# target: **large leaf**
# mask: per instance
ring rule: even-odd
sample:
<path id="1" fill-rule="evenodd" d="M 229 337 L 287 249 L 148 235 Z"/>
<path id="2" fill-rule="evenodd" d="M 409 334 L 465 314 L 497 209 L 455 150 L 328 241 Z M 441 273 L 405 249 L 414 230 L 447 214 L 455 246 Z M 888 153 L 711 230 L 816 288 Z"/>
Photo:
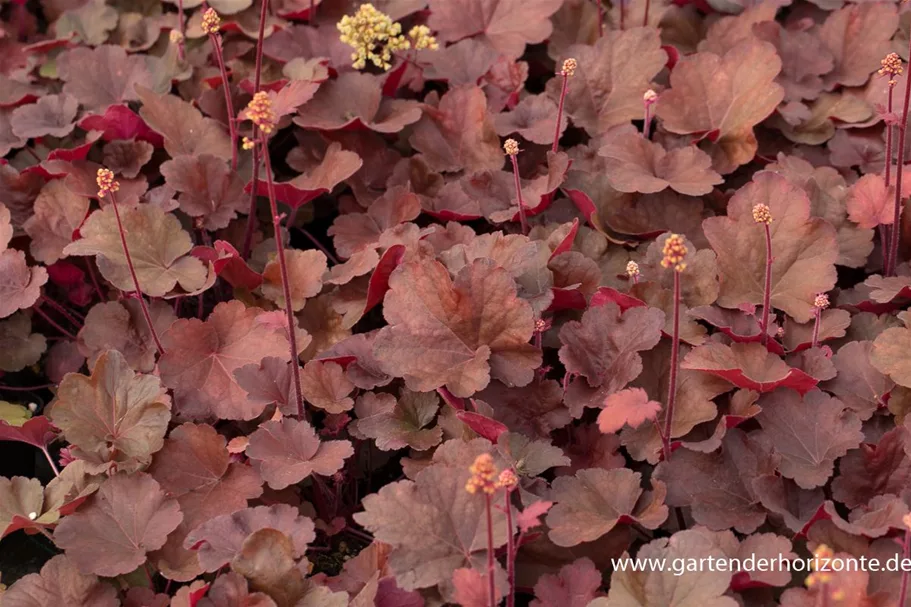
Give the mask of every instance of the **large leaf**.
<path id="1" fill-rule="evenodd" d="M 717 304 L 733 309 L 742 304 L 761 305 L 763 301 L 766 254 L 764 226 L 753 221 L 752 209 L 757 204 L 763 204 L 769 207 L 773 219 L 770 225 L 772 249 L 771 306 L 782 310 L 799 322 L 807 322 L 814 316 L 813 303 L 817 294 L 830 291 L 835 285 L 836 273 L 834 264 L 838 256 L 838 246 L 834 229 L 824 219 L 810 218 L 810 202 L 805 193 L 782 176 L 767 172 L 760 172 L 730 199 L 727 217 L 712 217 L 702 222 L 705 234 L 716 253 L 721 277 L 721 290 Z"/>
<path id="2" fill-rule="evenodd" d="M 408 387 L 416 391 L 426 391 L 445 386 L 457 396 L 467 397 L 486 387 L 492 377 L 512 385 L 528 385 L 541 359 L 540 351 L 528 343 L 535 328 L 531 306 L 516 296 L 516 285 L 505 270 L 496 267 L 492 260 L 480 259 L 461 269 L 453 282 L 444 266 L 434 261 L 404 263 L 392 273 L 384 303 L 384 315 L 390 326 L 381 330 L 374 345 L 374 352 L 384 372 L 404 378 Z"/>

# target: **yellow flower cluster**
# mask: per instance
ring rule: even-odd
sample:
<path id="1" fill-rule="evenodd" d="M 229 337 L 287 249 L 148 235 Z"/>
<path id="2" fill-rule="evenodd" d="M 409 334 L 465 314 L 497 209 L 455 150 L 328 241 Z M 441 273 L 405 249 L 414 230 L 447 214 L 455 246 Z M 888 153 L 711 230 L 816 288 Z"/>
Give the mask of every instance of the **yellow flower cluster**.
<path id="1" fill-rule="evenodd" d="M 356 50 L 351 56 L 354 68 L 361 69 L 365 67 L 368 60 L 376 66 L 388 70 L 391 66 L 392 52 L 410 49 L 410 43 L 401 33 L 401 24 L 392 21 L 390 17 L 378 10 L 371 4 L 362 4 L 353 16 L 345 15 L 336 26 L 341 33 L 340 40 Z"/>
<path id="2" fill-rule="evenodd" d="M 661 263 L 662 267 L 667 268 L 674 268 L 677 272 L 681 272 L 685 270 L 687 265 L 684 260 L 687 254 L 688 250 L 685 244 L 683 237 L 677 234 L 670 234 L 666 239 L 662 250 L 663 256 Z"/>
<path id="3" fill-rule="evenodd" d="M 220 29 L 220 18 L 218 14 L 214 9 L 210 7 L 203 14 L 201 27 L 204 32 L 209 35 L 213 35 L 218 33 Z"/>
<path id="4" fill-rule="evenodd" d="M 829 560 L 834 557 L 834 551 L 825 544 L 821 544 L 813 553 L 814 560 L 810 563 L 814 572 L 807 576 L 804 584 L 809 588 L 829 583 L 832 578 L 830 571 L 831 569 Z"/>
<path id="5" fill-rule="evenodd" d="M 510 138 L 505 141 L 503 147 L 505 153 L 510 156 L 515 156 L 519 153 L 519 149 L 518 142 L 515 140 Z"/>
<path id="6" fill-rule="evenodd" d="M 512 469 L 504 469 L 499 476 L 496 485 L 499 488 L 503 488 L 510 490 L 516 487 L 519 481 L 518 477 Z"/>
<path id="7" fill-rule="evenodd" d="M 251 139 L 245 136 L 244 136 L 242 140 L 242 148 L 245 150 L 251 150 L 255 147 L 255 142 Z"/>
<path id="8" fill-rule="evenodd" d="M 638 263 L 634 261 L 629 261 L 626 267 L 626 271 L 627 275 L 631 278 L 635 278 L 640 275 L 640 271 Z"/>
<path id="9" fill-rule="evenodd" d="M 753 218 L 756 223 L 763 223 L 769 226 L 773 220 L 770 209 L 767 205 L 760 203 L 753 206 L 752 213 Z"/>
<path id="10" fill-rule="evenodd" d="M 271 99 L 267 92 L 261 91 L 256 93 L 246 108 L 246 116 L 261 130 L 267 134 L 271 133 L 276 125 L 278 120 L 273 108 Z"/>
<path id="11" fill-rule="evenodd" d="M 880 76 L 889 75 L 888 85 L 893 86 L 897 83 L 895 77 L 903 73 L 902 62 L 898 54 L 892 52 L 881 60 L 881 68 L 877 71 Z"/>
<path id="12" fill-rule="evenodd" d="M 472 475 L 467 482 L 465 488 L 467 492 L 473 494 L 479 491 L 489 495 L 494 493 L 497 487 L 495 479 L 497 478 L 497 469 L 490 454 L 485 453 L 476 457 L 475 462 L 468 468 Z"/>
<path id="13" fill-rule="evenodd" d="M 439 46 L 436 39 L 431 33 L 430 28 L 425 25 L 416 25 L 410 30 L 408 35 L 411 47 L 417 50 L 437 50 Z"/>
<path id="14" fill-rule="evenodd" d="M 96 181 L 99 189 L 98 193 L 98 197 L 101 198 L 111 193 L 119 191 L 119 183 L 114 178 L 114 173 L 108 169 L 104 168 L 99 168 L 97 172 Z"/>
<path id="15" fill-rule="evenodd" d="M 814 307 L 820 310 L 828 309 L 830 302 L 827 294 L 821 293 L 815 297 L 814 302 Z"/>
<path id="16" fill-rule="evenodd" d="M 561 76 L 573 77 L 577 68 L 577 63 L 576 59 L 572 58 L 568 58 L 563 62 L 561 70 Z"/>

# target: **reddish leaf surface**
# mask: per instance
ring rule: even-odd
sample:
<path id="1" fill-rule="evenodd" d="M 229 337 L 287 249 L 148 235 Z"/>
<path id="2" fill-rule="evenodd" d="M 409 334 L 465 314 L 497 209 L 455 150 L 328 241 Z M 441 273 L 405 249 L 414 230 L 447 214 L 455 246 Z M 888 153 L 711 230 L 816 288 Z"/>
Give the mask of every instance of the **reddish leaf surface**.
<path id="1" fill-rule="evenodd" d="M 419 120 L 421 116 L 420 106 L 412 101 L 383 98 L 380 78 L 369 74 L 349 72 L 341 75 L 335 80 L 324 83 L 311 100 L 299 108 L 295 123 L 302 127 L 328 131 L 343 129 L 368 129 L 382 133 L 396 133 L 406 126 Z"/>
<path id="2" fill-rule="evenodd" d="M 13 133 L 17 136 L 25 139 L 36 138 L 47 136 L 64 137 L 70 134 L 75 126 L 75 120 L 79 104 L 75 97 L 68 95 L 48 95 L 40 98 L 36 103 L 21 106 L 14 110 L 11 117 Z"/>
<path id="3" fill-rule="evenodd" d="M 140 117 L 127 107 L 123 105 L 111 105 L 105 109 L 103 114 L 88 115 L 80 119 L 78 123 L 79 128 L 88 131 L 101 131 L 103 141 L 130 140 L 134 139 L 150 143 L 156 147 L 162 147 L 164 142 L 162 136 L 151 129 Z"/>
<path id="4" fill-rule="evenodd" d="M 784 89 L 773 81 L 781 70 L 781 61 L 771 44 L 748 38 L 720 56 L 714 53 L 702 52 L 682 58 L 671 74 L 671 88 L 660 96 L 657 107 L 657 114 L 667 129 L 677 134 L 691 134 L 698 138 L 706 138 L 715 145 L 710 148 L 715 170 L 725 175 L 751 160 L 758 149 L 753 127 L 768 116 L 783 98 Z M 742 70 L 741 65 L 753 65 L 756 69 Z"/>
<path id="5" fill-rule="evenodd" d="M 574 477 L 559 477 L 554 481 L 552 497 L 556 504 L 547 514 L 548 537 L 558 546 L 571 547 L 587 541 L 594 541 L 614 528 L 617 524 L 636 523 L 646 528 L 655 529 L 667 518 L 668 508 L 663 504 L 666 491 L 663 483 L 655 482 L 651 491 L 643 492 L 640 486 L 642 475 L 627 469 L 588 469 L 579 471 Z"/>
<path id="6" fill-rule="evenodd" d="M 206 153 L 198 156 L 181 156 L 162 164 L 160 170 L 169 186 L 181 193 L 178 199 L 181 210 L 191 217 L 198 218 L 202 226 L 208 230 L 215 230 L 227 227 L 231 220 L 235 218 L 238 212 L 246 212 L 250 201 L 244 194 L 242 181 L 239 176 L 231 171 L 227 163 L 220 158 Z"/>
<path id="7" fill-rule="evenodd" d="M 377 448 L 385 451 L 401 449 L 407 446 L 418 451 L 426 450 L 442 442 L 442 428 L 432 426 L 440 407 L 439 398 L 433 392 L 419 393 L 404 390 L 397 400 L 393 395 L 382 393 L 367 393 L 358 398 L 355 408 L 357 419 L 350 427 L 351 432 L 376 440 Z"/>
<path id="8" fill-rule="evenodd" d="M 733 308 L 745 303 L 757 305 L 762 304 L 765 269 L 765 239 L 763 226 L 753 221 L 752 210 L 756 204 L 768 205 L 773 218 L 771 226 L 772 261 L 771 305 L 787 313 L 799 322 L 808 322 L 813 316 L 813 302 L 817 294 L 830 291 L 835 285 L 835 261 L 839 253 L 834 230 L 825 220 L 810 217 L 810 202 L 805 193 L 780 175 L 763 172 L 757 174 L 751 183 L 738 191 L 728 204 L 728 216 L 705 219 L 703 223 L 706 236 L 716 253 L 721 274 L 721 290 L 718 300 L 720 306 Z"/>
<path id="9" fill-rule="evenodd" d="M 56 438 L 57 432 L 55 428 L 44 415 L 32 417 L 20 426 L 13 426 L 5 421 L 0 421 L 0 440 L 21 442 L 29 444 L 39 448 L 45 447 Z"/>
<path id="10" fill-rule="evenodd" d="M 614 128 L 607 136 L 607 142 L 599 151 L 599 155 L 606 158 L 606 175 L 612 187 L 621 192 L 655 193 L 670 188 L 682 194 L 694 196 L 707 194 L 724 180 L 711 168 L 711 157 L 694 145 L 666 151 L 660 144 L 645 139 L 632 126 Z"/>
<path id="11" fill-rule="evenodd" d="M 227 160 L 231 158 L 230 140 L 224 129 L 213 119 L 203 117 L 202 113 L 191 105 L 176 96 L 168 94 L 160 95 L 144 87 L 137 87 L 136 91 L 143 104 L 139 114 L 149 127 L 164 138 L 164 148 L 173 158 L 182 155 L 194 156 L 200 154 L 208 154 Z"/>
<path id="12" fill-rule="evenodd" d="M 391 275 L 384 305 L 384 315 L 390 326 L 380 330 L 373 351 L 386 373 L 403 377 L 411 390 L 426 391 L 445 386 L 457 396 L 467 397 L 486 387 L 492 377 L 516 385 L 527 385 L 532 379 L 532 372 L 540 363 L 540 353 L 528 343 L 534 329 L 531 306 L 516 296 L 516 287 L 509 275 L 489 261 L 478 260 L 461 270 L 453 281 L 444 267 L 436 262 L 406 262 Z M 481 310 L 484 320 L 480 325 L 470 321 L 475 310 Z"/>
<path id="13" fill-rule="evenodd" d="M 802 397 L 795 391 L 783 390 L 764 396 L 759 402 L 763 410 L 756 418 L 763 429 L 764 439 L 771 443 L 775 451 L 781 458 L 780 470 L 782 475 L 793 480 L 801 487 L 810 489 L 823 485 L 832 474 L 834 461 L 859 445 L 863 439 L 860 420 L 838 400 L 818 390 L 813 390 Z M 814 436 L 812 443 L 806 440 L 806 436 Z"/>
<path id="14" fill-rule="evenodd" d="M 23 577 L 20 581 L 2 595 L 4 604 L 13 607 L 36 607 L 40 605 L 66 605 L 74 607 L 116 607 L 120 605 L 115 588 L 93 575 L 87 575 L 80 572 L 71 559 L 64 555 L 57 555 L 50 559 L 41 569 L 40 573 L 33 573 Z"/>
<path id="15" fill-rule="evenodd" d="M 548 37 L 552 29 L 549 18 L 561 6 L 559 0 L 534 0 L 528 3 L 517 0 L 458 0 L 450 3 L 445 0 L 430 0 L 431 17 L 429 23 L 431 28 L 438 31 L 441 39 L 448 42 L 455 42 L 467 37 L 481 35 L 483 40 L 505 55 L 517 57 L 523 53 L 526 44 L 541 42 Z"/>
<path id="16" fill-rule="evenodd" d="M 562 59 L 571 58 L 576 59 L 578 67 L 569 87 L 565 102 L 565 110 L 574 124 L 584 129 L 593 137 L 607 132 L 610 128 L 642 117 L 643 111 L 642 95 L 651 88 L 651 81 L 664 66 L 667 58 L 666 54 L 661 48 L 657 30 L 650 28 L 633 28 L 625 31 L 609 30 L 592 45 L 572 45 L 562 55 Z M 558 101 L 563 79 L 557 76 L 548 82 L 547 91 L 552 98 Z"/>
<path id="17" fill-rule="evenodd" d="M 531 603 L 531 607 L 587 607 L 592 600 L 597 596 L 602 581 L 600 572 L 589 558 L 581 558 L 568 565 L 563 566 L 557 575 L 547 574 L 540 577 L 534 588 L 536 599 Z"/>
<path id="18" fill-rule="evenodd" d="M 329 477 L 343 467 L 345 459 L 353 454 L 351 443 L 347 441 L 330 441 L 322 442 L 318 439 L 314 430 L 308 423 L 285 417 L 282 421 L 270 421 L 263 424 L 252 434 L 246 452 L 265 481 L 274 489 L 281 489 L 299 482 L 314 473 Z"/>
<path id="19" fill-rule="evenodd" d="M 159 485 L 153 478 L 143 473 L 131 475 L 116 475 L 105 481 L 94 496 L 76 513 L 65 518 L 54 532 L 54 539 L 81 572 L 109 577 L 129 573 L 145 561 L 147 553 L 164 545 L 168 534 L 178 526 L 183 516 L 176 501 L 166 498 Z"/>
<path id="20" fill-rule="evenodd" d="M 152 375 L 138 375 L 131 370 L 121 353 L 111 350 L 97 359 L 91 377 L 75 374 L 67 375 L 61 383 L 56 398 L 50 405 L 48 416 L 60 429 L 77 454 L 113 463 L 116 469 L 131 471 L 141 468 L 149 462 L 152 454 L 161 449 L 170 416 L 170 400 L 159 379 Z"/>
<path id="21" fill-rule="evenodd" d="M 649 400 L 646 391 L 640 388 L 631 388 L 609 395 L 605 401 L 604 408 L 598 417 L 598 427 L 602 433 L 615 433 L 625 425 L 635 428 L 650 420 L 654 420 L 656 416 L 662 407 L 661 403 Z"/>
<path id="22" fill-rule="evenodd" d="M 251 419 L 261 413 L 263 407 L 249 401 L 233 374 L 236 369 L 251 363 L 257 364 L 268 355 L 286 361 L 290 358 L 285 328 L 274 328 L 259 322 L 257 318 L 261 311 L 257 308 L 246 308 L 238 301 L 218 304 L 205 322 L 195 319 L 178 319 L 160 336 L 166 353 L 159 360 L 162 381 L 175 391 L 175 397 L 183 415 L 205 418 L 212 415 L 225 419 Z"/>
<path id="23" fill-rule="evenodd" d="M 139 55 L 129 55 L 122 47 L 115 45 L 103 45 L 95 48 L 79 47 L 64 51 L 58 59 L 57 67 L 60 78 L 65 82 L 63 90 L 77 99 L 81 105 L 93 111 L 100 112 L 106 111 L 109 106 L 121 104 L 126 101 L 134 101 L 140 98 L 136 87 L 151 87 L 155 80 L 146 57 Z"/>
<path id="24" fill-rule="evenodd" d="M 735 343 L 730 346 L 718 343 L 710 343 L 694 349 L 682 360 L 681 368 L 706 372 L 722 377 L 738 387 L 763 392 L 770 392 L 780 387 L 787 387 L 805 393 L 813 388 L 819 380 L 798 369 L 789 367 L 783 360 L 758 343 Z"/>

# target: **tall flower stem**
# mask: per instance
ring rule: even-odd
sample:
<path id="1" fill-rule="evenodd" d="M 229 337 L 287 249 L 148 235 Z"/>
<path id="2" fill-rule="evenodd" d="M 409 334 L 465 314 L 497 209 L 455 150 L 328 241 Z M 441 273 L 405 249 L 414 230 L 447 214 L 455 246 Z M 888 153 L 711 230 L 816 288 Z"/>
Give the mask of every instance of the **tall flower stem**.
<path id="1" fill-rule="evenodd" d="M 670 364 L 670 372 L 665 423 L 662 435 L 664 460 L 669 461 L 671 454 L 671 436 L 676 396 L 680 335 L 680 302 L 681 296 L 680 271 L 674 271 L 674 297 L 673 328 Z"/>
<path id="2" fill-rule="evenodd" d="M 507 575 L 509 588 L 509 592 L 507 600 L 507 607 L 515 607 L 515 574 L 516 546 L 515 539 L 513 535 L 513 521 L 511 507 L 511 488 L 506 488 L 504 502 L 507 524 Z"/>
<path id="3" fill-rule="evenodd" d="M 514 175 L 514 180 L 517 198 L 517 202 L 519 210 L 519 215 L 522 233 L 527 235 L 528 231 L 528 225 L 526 216 L 521 188 L 517 156 L 519 152 L 518 143 L 512 139 L 507 139 L 504 145 L 504 150 L 510 158 Z"/>
<path id="4" fill-rule="evenodd" d="M 60 476 L 60 471 L 58 467 L 54 461 L 46 446 L 42 446 L 40 449 L 44 455 L 48 462 L 51 469 L 56 476 Z"/>
<path id="5" fill-rule="evenodd" d="M 140 303 L 141 310 L 159 354 L 163 355 L 165 352 L 151 318 L 147 305 L 143 296 L 128 247 L 115 193 L 112 191 L 108 191 L 115 214 L 121 243 L 135 290 L 135 294 Z"/>
<path id="6" fill-rule="evenodd" d="M 487 567 L 488 595 L 489 607 L 497 607 L 494 573 L 495 572 L 494 557 L 493 523 L 492 518 L 492 499 L 490 494 L 485 493 L 486 515 L 487 537 Z"/>
<path id="7" fill-rule="evenodd" d="M 772 278 L 772 245 L 770 227 L 768 223 L 764 223 L 765 246 L 766 252 L 765 274 L 762 313 L 760 327 L 761 332 L 760 341 L 763 346 L 767 345 L 770 313 L 771 282 Z"/>
<path id="8" fill-rule="evenodd" d="M 648 26 L 649 16 L 650 4 L 650 0 L 646 0 L 645 5 L 643 22 L 642 26 L 646 27 Z"/>
<path id="9" fill-rule="evenodd" d="M 564 111 L 565 99 L 568 89 L 568 82 L 570 77 L 574 75 L 577 64 L 576 59 L 570 58 L 564 61 L 560 71 L 562 78 L 562 84 L 555 127 L 554 137 L 551 150 L 554 154 L 558 151 L 558 147 L 561 131 L 561 125 Z"/>
<path id="10" fill-rule="evenodd" d="M 905 607 L 908 592 L 909 580 L 909 572 L 906 568 L 902 568 L 902 572 L 898 605 L 898 607 Z M 903 540 L 902 551 L 903 562 L 907 562 L 908 559 L 911 558 L 911 529 L 906 529 Z"/>
<path id="11" fill-rule="evenodd" d="M 226 106 L 228 117 L 228 125 L 231 142 L 232 156 L 232 171 L 236 172 L 238 163 L 238 154 L 237 147 L 238 139 L 237 135 L 236 116 L 231 95 L 229 80 L 224 60 L 223 50 L 221 44 L 222 40 L 220 34 L 214 33 L 209 35 L 220 71 L 223 85 Z"/>
<path id="12" fill-rule="evenodd" d="M 260 145 L 264 162 L 264 166 L 269 200 L 279 265 L 288 326 L 288 331 L 291 353 L 291 367 L 297 405 L 298 417 L 302 418 L 304 414 L 304 401 L 302 393 L 300 376 L 299 359 L 296 337 L 295 324 L 290 287 L 290 281 L 286 263 L 283 239 L 281 231 L 281 217 L 278 212 L 273 183 L 271 163 L 268 151 L 267 135 L 263 133 L 260 138 Z"/>
<path id="13" fill-rule="evenodd" d="M 900 219 L 902 207 L 902 177 L 904 161 L 909 107 L 911 100 L 911 73 L 905 77 L 905 90 L 902 113 L 899 125 L 898 153 L 895 180 L 895 197 L 892 229 L 889 241 L 890 248 L 884 273 L 887 276 L 894 276 L 897 265 L 900 235 Z M 909 40 L 909 52 L 911 52 L 911 40 Z"/>
<path id="14" fill-rule="evenodd" d="M 887 191 L 891 184 L 891 166 L 893 150 L 893 126 L 890 124 L 886 124 L 886 149 L 884 175 L 885 184 Z M 879 228 L 882 250 L 885 258 L 886 252 L 891 250 L 889 246 L 889 235 L 886 226 L 881 224 Z M 893 111 L 893 92 L 894 86 L 890 84 L 888 87 L 887 106 L 887 115 L 891 115 Z"/>
<path id="15" fill-rule="evenodd" d="M 182 62 L 185 58 L 185 16 L 183 4 L 183 0 L 178 0 L 178 29 L 179 33 L 178 42 L 178 57 Z"/>
<path id="16" fill-rule="evenodd" d="M 256 222 L 256 212 L 258 189 L 258 182 L 260 162 L 259 153 L 259 146 L 254 145 L 252 152 L 252 184 L 247 222 L 242 249 L 242 258 L 247 260 L 251 251 Z M 263 56 L 264 32 L 267 15 L 269 0 L 262 0 L 255 59 L 254 84 L 254 94 L 260 91 Z M 252 140 L 258 139 L 258 128 L 254 124 Z"/>
<path id="17" fill-rule="evenodd" d="M 811 347 L 815 349 L 818 345 L 819 333 L 821 322 L 821 318 L 822 310 L 817 307 L 814 311 L 814 326 L 812 336 Z"/>
<path id="18" fill-rule="evenodd" d="M 76 342 L 77 337 L 71 332 L 64 328 L 49 316 L 48 313 L 41 309 L 39 305 L 33 308 L 37 314 L 43 318 L 47 323 L 58 331 L 63 335 Z"/>

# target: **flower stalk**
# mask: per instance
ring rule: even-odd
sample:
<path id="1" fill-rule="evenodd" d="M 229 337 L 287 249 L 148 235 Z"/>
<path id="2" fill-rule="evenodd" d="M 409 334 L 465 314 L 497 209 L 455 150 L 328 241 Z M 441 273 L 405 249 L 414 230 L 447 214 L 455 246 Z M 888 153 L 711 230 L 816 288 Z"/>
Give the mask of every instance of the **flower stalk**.
<path id="1" fill-rule="evenodd" d="M 485 504 L 487 536 L 487 571 L 488 593 L 488 607 L 497 607 L 496 592 L 494 575 L 495 569 L 495 561 L 492 512 L 492 498 L 498 487 L 497 470 L 492 458 L 487 452 L 476 457 L 475 462 L 468 468 L 471 475 L 465 485 L 465 490 L 471 494 L 482 492 L 485 498 Z"/>
<path id="2" fill-rule="evenodd" d="M 259 148 L 255 143 L 258 138 L 257 128 L 254 123 L 251 142 L 252 146 L 252 184 L 247 221 L 241 254 L 243 259 L 248 259 L 252 249 L 252 244 L 256 221 L 256 208 L 257 204 L 259 169 L 260 165 Z M 264 32 L 267 15 L 269 0 L 262 0 L 256 49 L 254 77 L 254 95 L 260 91 L 263 56 Z"/>
<path id="3" fill-rule="evenodd" d="M 896 77 L 904 72 L 900 57 L 894 52 L 888 54 L 881 62 L 881 67 L 878 71 L 880 76 L 888 76 L 887 103 L 887 116 L 891 117 L 893 110 L 893 96 L 894 88 L 897 83 Z M 891 184 L 891 168 L 893 152 L 893 125 L 887 120 L 886 127 L 886 146 L 884 176 L 885 184 L 887 191 Z M 890 251 L 888 230 L 881 223 L 879 230 L 883 253 L 885 258 L 887 251 Z"/>
<path id="4" fill-rule="evenodd" d="M 903 562 L 907 562 L 911 555 L 911 514 L 903 516 L 903 522 L 906 527 L 902 543 L 902 552 Z M 907 599 L 909 583 L 909 572 L 904 567 L 902 572 L 898 605 L 904 607 Z"/>
<path id="5" fill-rule="evenodd" d="M 773 220 L 770 209 L 767 205 L 761 203 L 754 206 L 752 212 L 754 221 L 759 224 L 763 224 L 764 232 L 766 256 L 764 286 L 762 309 L 762 314 L 760 324 L 760 342 L 763 346 L 767 345 L 770 314 L 770 307 L 772 271 L 772 246 L 770 225 Z"/>
<path id="6" fill-rule="evenodd" d="M 220 33 L 220 18 L 216 11 L 211 7 L 205 10 L 202 20 L 202 29 L 209 37 L 221 75 L 228 118 L 228 123 L 232 154 L 232 171 L 236 172 L 238 163 L 236 117 L 230 90 L 230 84 L 226 68 L 222 46 L 222 39 Z"/>
<path id="7" fill-rule="evenodd" d="M 827 295 L 823 293 L 817 295 L 814 301 L 814 327 L 812 337 L 811 347 L 816 348 L 819 342 L 819 332 L 821 324 L 822 311 L 829 307 L 829 299 Z"/>
<path id="8" fill-rule="evenodd" d="M 569 78 L 573 76 L 577 67 L 577 61 L 573 58 L 569 58 L 563 61 L 560 73 L 562 77 L 562 84 L 559 102 L 554 135 L 551 151 L 555 153 L 558 151 L 558 144 L 561 132 L 561 125 L 564 109 L 565 99 L 568 89 L 568 84 Z"/>
<path id="9" fill-rule="evenodd" d="M 528 235 L 528 225 L 526 216 L 521 188 L 517 158 L 519 151 L 518 143 L 513 139 L 507 139 L 504 144 L 504 151 L 510 157 L 512 165 L 519 212 L 520 222 L 522 234 Z"/>
<path id="10" fill-rule="evenodd" d="M 515 607 L 515 573 L 516 551 L 517 547 L 513 533 L 513 523 L 511 503 L 511 497 L 513 490 L 518 486 L 518 478 L 514 472 L 510 469 L 506 469 L 500 473 L 497 483 L 498 486 L 505 489 L 504 496 L 504 506 L 507 522 L 507 576 L 509 588 L 509 592 L 507 596 L 507 607 Z"/>
<path id="11" fill-rule="evenodd" d="M 682 236 L 675 234 L 671 234 L 666 238 L 663 250 L 663 258 L 660 265 L 665 268 L 673 268 L 674 272 L 673 317 L 673 329 L 667 404 L 664 429 L 661 433 L 664 460 L 669 462 L 671 455 L 671 438 L 676 397 L 680 336 L 680 314 L 681 292 L 680 276 L 687 266 L 685 259 L 688 251 Z"/>
<path id="12" fill-rule="evenodd" d="M 906 78 L 903 108 L 899 124 L 899 135 L 897 164 L 895 178 L 895 195 L 893 220 L 891 234 L 889 238 L 889 250 L 886 260 L 884 271 L 885 277 L 894 276 L 896 271 L 900 236 L 900 223 L 902 207 L 902 179 L 905 151 L 909 106 L 911 102 L 911 78 Z M 909 51 L 911 51 L 911 40 L 909 40 Z"/>
<path id="13" fill-rule="evenodd" d="M 650 139 L 651 125 L 653 117 L 652 112 L 652 106 L 658 101 L 658 95 L 654 90 L 650 89 L 643 94 L 644 117 L 643 132 L 643 136 L 646 140 Z"/>
<path id="14" fill-rule="evenodd" d="M 272 98 L 267 92 L 261 91 L 255 94 L 245 110 L 246 118 L 250 120 L 259 134 L 258 146 L 262 155 L 274 235 L 280 272 L 290 348 L 292 376 L 295 392 L 298 417 L 302 419 L 304 415 L 304 403 L 300 378 L 299 353 L 297 345 L 295 324 L 290 287 L 290 281 L 285 254 L 281 223 L 284 216 L 279 214 L 275 195 L 271 162 L 268 146 L 268 138 L 278 124 L 278 117 L 274 111 Z"/>
<path id="15" fill-rule="evenodd" d="M 165 352 L 151 318 L 147 305 L 143 296 L 128 247 L 115 193 L 119 188 L 119 183 L 115 181 L 113 172 L 101 167 L 97 172 L 96 181 L 99 188 L 98 197 L 110 196 L 116 219 L 121 243 L 127 264 L 135 289 L 135 294 L 140 303 L 141 310 L 159 354 L 163 355 Z"/>

